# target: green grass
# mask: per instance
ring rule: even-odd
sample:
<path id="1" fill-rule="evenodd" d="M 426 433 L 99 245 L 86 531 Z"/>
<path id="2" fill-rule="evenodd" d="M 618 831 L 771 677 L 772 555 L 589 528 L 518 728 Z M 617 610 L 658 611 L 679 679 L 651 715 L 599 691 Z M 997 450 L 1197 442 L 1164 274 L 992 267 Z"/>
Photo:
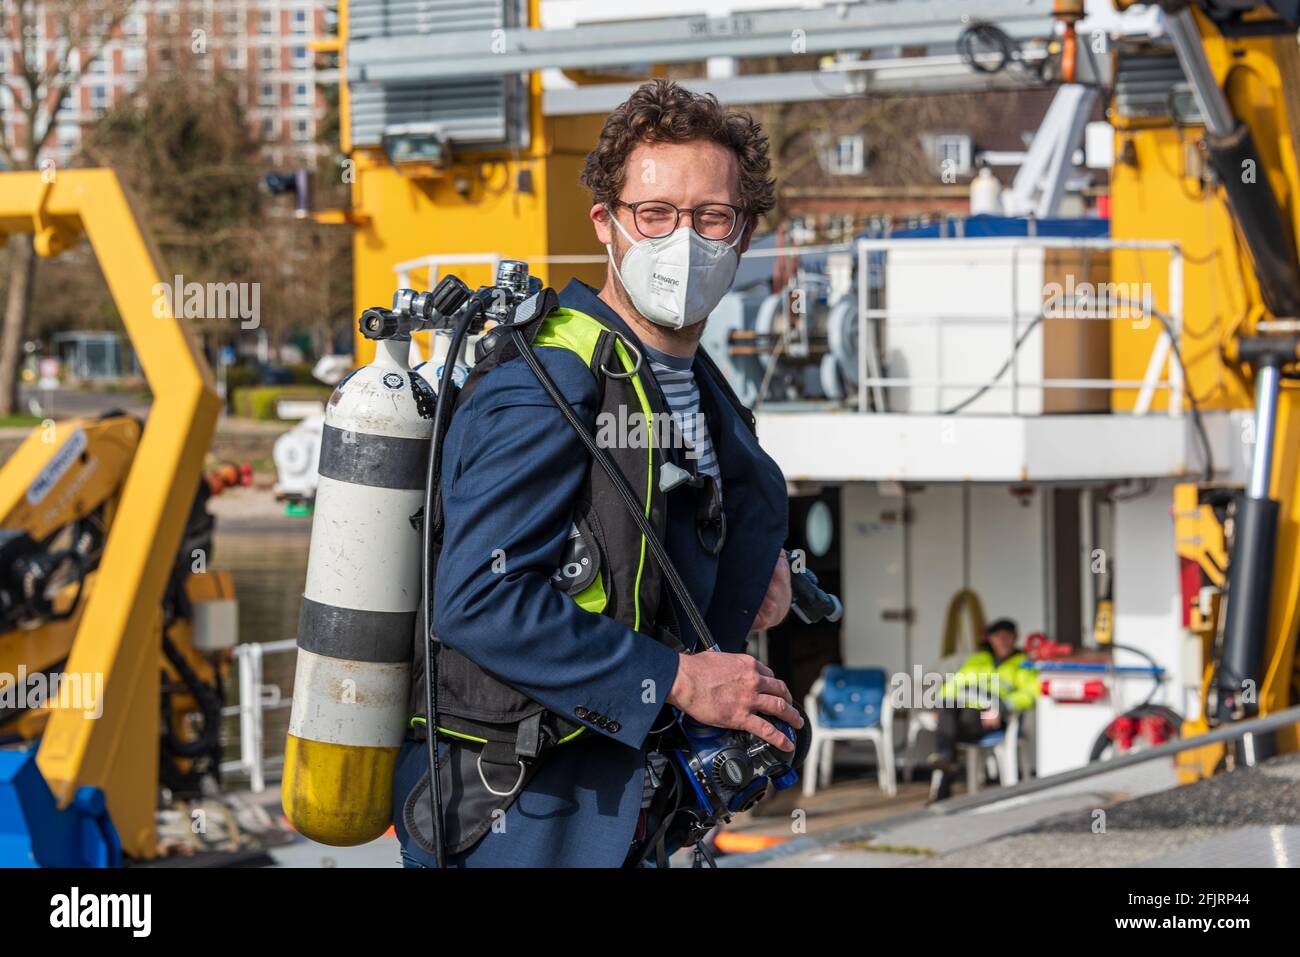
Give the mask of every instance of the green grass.
<path id="1" fill-rule="evenodd" d="M 25 414 L 16 414 L 8 416 L 0 416 L 0 428 L 31 427 L 41 424 L 44 419 Z"/>

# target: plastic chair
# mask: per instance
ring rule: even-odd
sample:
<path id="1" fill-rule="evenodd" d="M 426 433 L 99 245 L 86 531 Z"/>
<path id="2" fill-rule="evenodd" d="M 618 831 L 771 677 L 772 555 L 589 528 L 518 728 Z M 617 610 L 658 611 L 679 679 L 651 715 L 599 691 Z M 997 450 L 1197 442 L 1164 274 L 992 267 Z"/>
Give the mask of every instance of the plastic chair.
<path id="1" fill-rule="evenodd" d="M 886 672 L 879 668 L 847 668 L 828 665 L 805 698 L 805 710 L 811 734 L 811 742 L 804 766 L 803 793 L 808 797 L 814 795 L 819 782 L 821 787 L 829 786 L 833 771 L 833 747 L 837 741 L 870 741 L 876 748 L 879 786 L 888 796 L 896 795 L 893 731 L 893 705 L 887 690 Z"/>
<path id="2" fill-rule="evenodd" d="M 999 782 L 1002 786 L 1009 787 L 1019 782 L 1019 754 L 1021 714 L 1012 712 L 1004 729 L 987 733 L 975 742 L 958 742 L 958 748 L 965 751 L 967 764 L 967 783 L 968 793 L 977 793 L 981 784 L 981 764 L 985 765 L 986 772 L 989 759 L 995 763 Z"/>

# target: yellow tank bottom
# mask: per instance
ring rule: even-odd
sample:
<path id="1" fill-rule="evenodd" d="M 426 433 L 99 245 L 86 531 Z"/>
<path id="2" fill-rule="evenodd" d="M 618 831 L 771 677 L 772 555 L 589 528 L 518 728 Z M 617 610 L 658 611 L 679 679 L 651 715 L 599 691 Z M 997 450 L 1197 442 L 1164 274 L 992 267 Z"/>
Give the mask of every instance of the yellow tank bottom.
<path id="1" fill-rule="evenodd" d="M 282 786 L 282 803 L 289 821 L 298 832 L 312 840 L 332 846 L 351 846 L 366 843 L 384 834 L 392 823 L 392 778 L 399 749 L 340 745 L 308 740 L 290 734 L 287 738 Z"/>

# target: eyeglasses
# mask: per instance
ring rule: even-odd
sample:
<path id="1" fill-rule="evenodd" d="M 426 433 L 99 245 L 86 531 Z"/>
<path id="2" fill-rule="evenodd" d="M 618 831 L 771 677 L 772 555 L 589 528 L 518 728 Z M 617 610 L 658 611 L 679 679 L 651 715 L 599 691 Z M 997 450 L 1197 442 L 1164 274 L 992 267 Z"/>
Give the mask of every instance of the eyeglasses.
<path id="1" fill-rule="evenodd" d="M 631 209 L 637 230 L 645 237 L 654 239 L 666 237 L 677 230 L 682 214 L 689 214 L 691 218 L 691 228 L 704 239 L 725 240 L 731 238 L 745 210 L 741 207 L 719 203 L 704 204 L 696 207 L 683 209 L 662 201 L 643 201 L 629 204 L 616 199 L 612 205 Z"/>

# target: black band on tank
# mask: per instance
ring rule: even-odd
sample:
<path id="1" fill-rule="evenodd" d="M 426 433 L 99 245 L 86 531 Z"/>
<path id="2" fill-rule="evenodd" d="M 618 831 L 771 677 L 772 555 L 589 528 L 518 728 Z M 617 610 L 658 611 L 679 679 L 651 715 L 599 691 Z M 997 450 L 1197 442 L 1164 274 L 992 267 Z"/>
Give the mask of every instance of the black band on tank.
<path id="1" fill-rule="evenodd" d="M 315 654 L 346 660 L 369 662 L 397 663 L 410 661 L 411 653 L 411 636 L 414 632 L 416 612 L 390 612 L 352 609 L 326 605 L 302 596 L 298 633 L 298 647 Z"/>
<path id="2" fill-rule="evenodd" d="M 420 490 L 424 489 L 430 445 L 430 440 L 381 435 L 340 429 L 326 424 L 323 432 L 319 468 L 320 476 L 347 483 L 400 490 Z"/>

